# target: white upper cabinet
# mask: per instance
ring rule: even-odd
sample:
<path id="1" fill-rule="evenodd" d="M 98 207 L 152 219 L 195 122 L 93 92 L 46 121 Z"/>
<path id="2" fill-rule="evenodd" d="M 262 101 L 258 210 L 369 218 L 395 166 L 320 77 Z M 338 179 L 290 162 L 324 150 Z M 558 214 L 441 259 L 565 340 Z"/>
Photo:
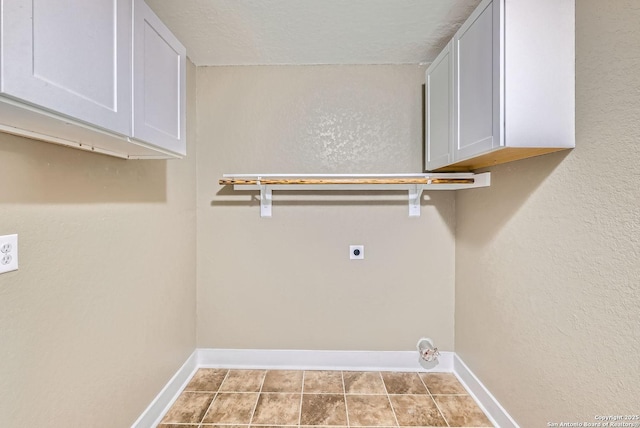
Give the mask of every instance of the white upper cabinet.
<path id="1" fill-rule="evenodd" d="M 186 101 L 185 75 L 186 71 L 186 49 L 150 9 L 143 0 L 134 0 L 134 22 L 133 47 L 134 51 L 133 70 L 133 138 L 153 145 L 180 155 L 186 155 L 185 105 Z"/>
<path id="2" fill-rule="evenodd" d="M 439 89 L 429 82 L 442 66 L 437 58 L 427 71 L 427 89 L 435 93 L 427 96 L 427 170 L 452 171 L 470 170 L 575 147 L 575 0 L 484 0 L 460 28 L 442 54 L 453 56 L 453 91 L 448 91 L 442 78 Z M 449 125 L 442 120 L 444 108 L 449 108 L 453 119 L 452 136 L 447 135 Z M 450 95 L 448 100 L 440 101 L 446 88 Z M 450 147 L 449 153 L 443 154 L 444 147 Z M 453 141 L 447 145 L 444 141 L 447 137 Z M 434 108 L 436 98 L 440 104 Z"/>
<path id="3" fill-rule="evenodd" d="M 113 132 L 128 135 L 130 129 L 131 103 L 131 0 L 66 0 L 62 1 L 40 0 L 2 0 L 2 65 L 1 92 L 5 95 L 48 110 L 59 113 Z"/>
<path id="4" fill-rule="evenodd" d="M 0 131 L 124 158 L 170 158 L 185 156 L 186 50 L 142 0 L 0 0 Z"/>
<path id="5" fill-rule="evenodd" d="M 427 170 L 433 170 L 451 163 L 453 150 L 453 71 L 453 42 L 450 42 L 438 56 L 427 70 L 426 75 L 426 107 L 427 113 L 426 132 L 427 146 L 425 164 Z"/>

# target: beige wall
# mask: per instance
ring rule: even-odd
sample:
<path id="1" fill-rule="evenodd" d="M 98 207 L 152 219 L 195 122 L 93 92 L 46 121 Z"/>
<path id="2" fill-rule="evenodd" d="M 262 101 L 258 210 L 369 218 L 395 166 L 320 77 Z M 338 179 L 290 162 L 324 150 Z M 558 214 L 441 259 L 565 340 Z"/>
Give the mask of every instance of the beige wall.
<path id="1" fill-rule="evenodd" d="M 355 196 L 306 194 L 302 196 L 276 194 L 272 219 L 260 219 L 256 194 L 235 193 L 216 184 L 223 173 L 375 173 L 420 172 L 422 167 L 422 90 L 424 66 L 278 66 L 269 67 L 198 67 L 198 347 L 253 348 L 412 350 L 419 336 L 430 335 L 443 350 L 453 349 L 453 288 L 454 282 L 453 193 L 437 191 L 425 198 L 421 218 L 409 218 L 406 197 Z M 348 260 L 349 244 L 365 244 L 365 261 Z"/>
<path id="2" fill-rule="evenodd" d="M 576 82 L 577 148 L 568 154 L 556 154 L 493 168 L 492 188 L 460 192 L 456 198 L 457 226 L 456 277 L 456 351 L 518 422 L 524 427 L 546 426 L 547 422 L 594 422 L 594 415 L 638 414 L 640 391 L 640 371 L 637 364 L 640 353 L 640 139 L 640 5 L 636 0 L 620 1 L 580 0 L 576 2 L 577 34 Z"/>
<path id="3" fill-rule="evenodd" d="M 130 426 L 195 348 L 195 111 L 195 67 L 189 66 L 189 157 L 183 161 L 127 161 L 7 135 L 0 133 L 0 170 L 3 176 L 0 188 L 0 234 L 19 233 L 20 269 L 0 276 L 0 427 L 119 427 Z"/>

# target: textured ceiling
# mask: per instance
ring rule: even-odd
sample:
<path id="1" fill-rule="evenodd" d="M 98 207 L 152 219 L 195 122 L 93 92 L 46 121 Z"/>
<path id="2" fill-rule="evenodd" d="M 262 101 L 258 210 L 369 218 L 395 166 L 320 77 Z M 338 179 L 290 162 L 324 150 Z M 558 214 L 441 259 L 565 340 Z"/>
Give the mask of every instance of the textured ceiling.
<path id="1" fill-rule="evenodd" d="M 189 57 L 197 65 L 316 64 L 381 64 L 430 63 L 460 25 L 478 4 L 480 0 L 145 0 L 187 48 Z"/>

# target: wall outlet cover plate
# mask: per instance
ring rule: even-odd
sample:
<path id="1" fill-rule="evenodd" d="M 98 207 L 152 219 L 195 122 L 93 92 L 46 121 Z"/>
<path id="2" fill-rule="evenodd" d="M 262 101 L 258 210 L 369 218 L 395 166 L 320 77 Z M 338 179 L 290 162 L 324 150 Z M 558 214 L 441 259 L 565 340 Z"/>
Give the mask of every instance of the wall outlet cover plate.
<path id="1" fill-rule="evenodd" d="M 16 270 L 18 269 L 18 237 L 17 233 L 12 235 L 8 235 L 0 236 L 0 273 L 4 273 Z"/>
<path id="2" fill-rule="evenodd" d="M 350 259 L 364 259 L 364 245 L 350 245 Z"/>

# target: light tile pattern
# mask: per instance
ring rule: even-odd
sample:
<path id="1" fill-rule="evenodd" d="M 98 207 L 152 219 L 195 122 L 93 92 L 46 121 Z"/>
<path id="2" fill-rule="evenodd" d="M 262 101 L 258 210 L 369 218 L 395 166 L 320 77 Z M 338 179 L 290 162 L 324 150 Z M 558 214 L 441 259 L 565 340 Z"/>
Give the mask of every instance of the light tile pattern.
<path id="1" fill-rule="evenodd" d="M 312 428 L 385 427 L 489 427 L 493 426 L 452 373 L 419 373 L 253 370 L 199 369 L 164 417 L 158 428 L 266 428 L 289 427 Z"/>

